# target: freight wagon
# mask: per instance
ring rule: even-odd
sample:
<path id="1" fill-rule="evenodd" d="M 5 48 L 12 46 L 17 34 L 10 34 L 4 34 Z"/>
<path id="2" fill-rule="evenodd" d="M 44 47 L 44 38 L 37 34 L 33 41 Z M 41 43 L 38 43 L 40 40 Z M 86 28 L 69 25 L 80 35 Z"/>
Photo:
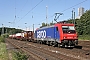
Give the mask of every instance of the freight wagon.
<path id="1" fill-rule="evenodd" d="M 18 33 L 14 35 L 16 36 L 12 37 L 18 40 L 22 39 L 21 38 L 21 33 Z"/>
<path id="2" fill-rule="evenodd" d="M 33 31 L 23 31 L 25 32 L 18 33 L 11 35 L 9 35 L 9 38 L 11 38 L 19 40 L 29 41 L 33 40 L 32 41 L 34 40 L 34 36 Z"/>
<path id="3" fill-rule="evenodd" d="M 38 28 L 35 32 L 35 37 L 38 43 L 42 43 L 54 46 L 58 45 L 56 46 L 60 47 L 73 47 L 77 45 L 78 45 L 78 38 L 77 34 L 75 30 L 74 24 L 72 24 L 64 23 L 66 24 L 62 23 L 56 23 L 55 25 L 51 26 L 44 27 L 42 28 Z"/>
<path id="4" fill-rule="evenodd" d="M 25 31 L 21 33 L 21 40 L 25 40 L 30 41 L 34 39 L 33 35 L 33 31 Z"/>

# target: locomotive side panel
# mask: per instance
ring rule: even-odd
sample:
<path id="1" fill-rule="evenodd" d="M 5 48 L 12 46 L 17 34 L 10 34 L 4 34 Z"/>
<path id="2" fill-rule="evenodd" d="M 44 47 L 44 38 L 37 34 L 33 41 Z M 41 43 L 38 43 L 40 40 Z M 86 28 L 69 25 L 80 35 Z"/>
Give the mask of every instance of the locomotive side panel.
<path id="1" fill-rule="evenodd" d="M 58 27 L 52 26 L 52 27 L 41 28 L 41 29 L 35 31 L 35 36 L 38 41 L 43 41 L 43 42 L 46 42 L 47 44 L 50 44 L 51 43 L 51 44 L 54 44 L 55 43 L 56 44 L 57 42 L 60 42 L 60 35 L 59 35 Z M 48 42 L 48 43 L 47 42 Z"/>
<path id="2" fill-rule="evenodd" d="M 51 28 L 46 28 L 40 29 L 35 31 L 35 35 L 38 41 L 39 40 L 43 40 L 41 39 L 46 40 L 53 38 L 52 39 L 56 38 L 55 37 L 55 34 L 54 36 L 55 33 L 54 34 L 55 29 L 54 27 L 49 27 Z"/>

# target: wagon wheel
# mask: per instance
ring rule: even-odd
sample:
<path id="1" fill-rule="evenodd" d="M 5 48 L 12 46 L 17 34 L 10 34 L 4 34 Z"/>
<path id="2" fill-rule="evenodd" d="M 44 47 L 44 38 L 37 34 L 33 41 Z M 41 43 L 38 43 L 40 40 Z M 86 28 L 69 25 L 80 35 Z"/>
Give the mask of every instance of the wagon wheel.
<path id="1" fill-rule="evenodd" d="M 58 44 L 59 49 L 61 47 L 59 43 Z"/>

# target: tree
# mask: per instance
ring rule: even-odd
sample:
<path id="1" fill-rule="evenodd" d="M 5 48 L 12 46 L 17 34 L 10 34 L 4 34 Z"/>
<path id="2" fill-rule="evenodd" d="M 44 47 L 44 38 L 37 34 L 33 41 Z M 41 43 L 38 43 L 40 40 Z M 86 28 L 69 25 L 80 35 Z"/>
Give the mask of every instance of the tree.
<path id="1" fill-rule="evenodd" d="M 90 28 L 89 30 L 90 24 L 90 10 L 87 11 L 81 16 L 80 21 L 80 27 L 84 28 L 81 30 L 83 31 L 83 35 L 86 34 L 84 35 L 89 34 Z"/>
<path id="2" fill-rule="evenodd" d="M 87 10 L 81 17 L 80 19 L 75 19 L 75 26 L 77 31 L 79 35 L 90 35 L 90 10 Z M 71 23 L 72 23 L 72 19 L 71 19 L 66 22 Z"/>
<path id="3" fill-rule="evenodd" d="M 6 33 L 10 34 L 14 34 L 19 33 L 24 30 L 12 28 L 4 27 L 4 33 L 8 32 Z M 0 32 L 2 32 L 2 28 L 0 28 Z"/>
<path id="4" fill-rule="evenodd" d="M 44 27 L 48 25 L 43 22 L 41 27 L 39 28 Z"/>

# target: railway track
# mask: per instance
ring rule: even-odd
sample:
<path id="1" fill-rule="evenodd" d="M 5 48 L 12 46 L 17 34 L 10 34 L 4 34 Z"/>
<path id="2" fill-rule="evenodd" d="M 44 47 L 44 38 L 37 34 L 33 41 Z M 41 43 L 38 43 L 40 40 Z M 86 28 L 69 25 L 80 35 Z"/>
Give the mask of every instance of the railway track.
<path id="1" fill-rule="evenodd" d="M 62 60 L 60 58 L 54 57 L 55 55 L 54 56 L 50 53 L 37 47 L 37 48 L 34 46 L 30 46 L 30 43 L 29 45 L 25 43 L 27 42 L 25 42 L 22 43 L 22 41 L 17 41 L 15 44 L 15 40 L 11 40 L 7 39 L 9 42 L 10 43 L 16 47 L 27 53 L 29 54 L 27 55 L 29 55 L 36 59 L 37 60 Z M 13 42 L 14 42 L 14 43 L 13 44 Z M 17 44 L 17 42 L 18 42 L 18 43 Z"/>
<path id="2" fill-rule="evenodd" d="M 90 58 L 89 59 L 90 55 L 87 54 L 90 52 L 89 50 L 81 49 L 76 49 L 78 48 L 71 49 L 61 48 L 53 47 L 45 45 L 42 45 L 30 42 L 20 41 L 15 40 L 5 39 L 7 40 L 11 42 L 11 41 L 14 42 L 14 43 L 12 43 L 12 44 L 16 45 L 19 49 L 23 49 L 22 50 L 27 52 L 29 54 L 31 55 L 29 56 L 36 57 L 36 60 L 39 60 L 37 59 L 42 60 L 89 60 Z M 16 44 L 15 42 L 19 42 L 17 43 Z M 18 47 L 18 46 L 19 46 L 20 47 Z"/>
<path id="3" fill-rule="evenodd" d="M 17 48 L 28 54 L 28 55 L 33 57 L 33 59 L 38 60 L 46 60 L 46 59 L 39 55 L 37 55 L 37 54 L 30 51 L 24 46 L 23 48 L 21 44 L 21 47 L 20 44 L 17 44 L 13 41 L 8 40 L 10 39 L 5 39 L 16 48 Z M 33 60 L 31 59 L 30 59 L 28 60 Z M 14 43 L 13 44 L 13 42 L 14 42 Z"/>

